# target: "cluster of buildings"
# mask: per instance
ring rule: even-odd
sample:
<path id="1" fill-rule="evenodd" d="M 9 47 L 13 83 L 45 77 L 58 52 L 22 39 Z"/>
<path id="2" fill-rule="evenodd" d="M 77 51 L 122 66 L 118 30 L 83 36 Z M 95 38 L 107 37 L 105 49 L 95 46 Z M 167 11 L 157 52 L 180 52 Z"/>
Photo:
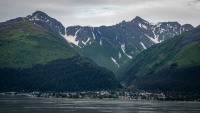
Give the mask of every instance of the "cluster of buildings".
<path id="1" fill-rule="evenodd" d="M 93 91 L 75 92 L 33 92 L 26 95 L 31 96 L 37 97 L 52 98 L 75 98 L 96 99 L 114 99 L 131 100 L 165 100 L 166 97 L 165 96 L 163 93 L 156 93 L 142 92 L 124 91 L 120 91 L 121 90 L 117 91 Z"/>

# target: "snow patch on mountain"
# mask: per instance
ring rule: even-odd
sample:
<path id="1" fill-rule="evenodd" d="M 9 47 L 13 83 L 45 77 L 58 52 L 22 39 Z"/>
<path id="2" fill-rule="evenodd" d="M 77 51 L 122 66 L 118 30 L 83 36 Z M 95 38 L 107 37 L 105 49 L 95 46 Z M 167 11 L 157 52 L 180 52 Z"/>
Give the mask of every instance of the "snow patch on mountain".
<path id="1" fill-rule="evenodd" d="M 102 45 L 102 40 L 100 38 L 100 45 Z"/>
<path id="2" fill-rule="evenodd" d="M 61 35 L 67 40 L 68 43 L 72 43 L 79 47 L 80 48 L 82 48 L 78 45 L 79 43 L 79 41 L 76 41 L 76 36 L 68 35 L 70 36 L 65 35 Z"/>
<path id="3" fill-rule="evenodd" d="M 146 34 L 144 35 L 152 41 L 152 42 L 156 43 L 160 43 L 158 40 L 158 38 L 155 38 L 155 39 L 151 37 Z"/>
<path id="4" fill-rule="evenodd" d="M 148 29 L 147 26 L 140 23 L 137 25 L 141 28 L 143 28 L 147 30 Z"/>
<path id="5" fill-rule="evenodd" d="M 155 29 L 153 29 L 153 35 L 154 35 L 154 38 L 150 38 L 154 43 L 159 43 L 159 39 L 158 39 L 159 36 L 156 35 L 155 33 Z M 148 35 L 147 36 L 148 36 Z M 148 37 L 149 38 L 149 37 Z"/>
<path id="6" fill-rule="evenodd" d="M 155 25 L 156 27 L 160 27 L 162 23 L 160 22 Z"/>
<path id="7" fill-rule="evenodd" d="M 161 27 L 160 34 L 164 32 L 166 30 L 162 28 Z"/>
<path id="8" fill-rule="evenodd" d="M 121 53 L 119 51 L 119 60 L 121 57 Z"/>
<path id="9" fill-rule="evenodd" d="M 90 40 L 90 38 L 88 38 L 85 42 L 83 41 L 81 42 L 85 45 L 87 45 L 87 44 Z"/>
<path id="10" fill-rule="evenodd" d="M 102 32 L 98 31 L 99 34 L 102 34 L 100 33 Z"/>
<path id="11" fill-rule="evenodd" d="M 125 50 L 125 44 L 122 44 L 121 47 L 121 49 L 126 56 L 131 59 L 132 59 L 132 56 L 128 55 Z"/>
<path id="12" fill-rule="evenodd" d="M 144 49 L 147 49 L 145 45 L 141 42 L 140 43 Z"/>
<path id="13" fill-rule="evenodd" d="M 119 69 L 119 65 L 113 57 L 111 57 L 111 59 L 117 66 Z"/>
<path id="14" fill-rule="evenodd" d="M 133 50 L 132 52 L 131 50 L 131 54 L 134 54 Z M 137 48 L 136 47 L 136 49 L 137 49 Z"/>
<path id="15" fill-rule="evenodd" d="M 79 30 L 78 29 L 73 37 L 73 35 L 69 35 L 69 36 L 65 34 L 66 35 L 62 35 L 60 32 L 60 35 L 66 39 L 68 43 L 72 43 L 80 48 L 83 48 L 78 45 L 79 44 L 79 40 L 76 40 L 77 36 L 77 34 L 81 28 Z M 65 28 L 65 32 L 66 34 L 66 30 Z"/>
<path id="16" fill-rule="evenodd" d="M 93 38 L 96 39 L 94 32 L 92 32 Z"/>

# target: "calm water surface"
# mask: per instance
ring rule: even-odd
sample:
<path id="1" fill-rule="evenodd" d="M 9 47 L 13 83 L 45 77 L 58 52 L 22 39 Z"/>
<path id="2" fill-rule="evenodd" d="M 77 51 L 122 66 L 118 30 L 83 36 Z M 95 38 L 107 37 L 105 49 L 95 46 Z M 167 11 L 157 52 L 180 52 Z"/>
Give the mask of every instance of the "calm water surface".
<path id="1" fill-rule="evenodd" d="M 13 96 L 4 95 L 4 96 L 0 95 L 0 113 L 200 113 L 200 102 L 168 102 L 146 101 L 142 101 L 120 100 L 103 100 L 83 99 L 69 99 L 47 98 L 35 98 L 31 97 Z"/>

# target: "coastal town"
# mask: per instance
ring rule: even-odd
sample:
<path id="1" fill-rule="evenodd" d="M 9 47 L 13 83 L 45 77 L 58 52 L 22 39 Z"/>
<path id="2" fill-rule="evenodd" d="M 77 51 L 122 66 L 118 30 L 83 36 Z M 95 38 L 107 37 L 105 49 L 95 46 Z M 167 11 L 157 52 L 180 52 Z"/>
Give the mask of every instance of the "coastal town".
<path id="1" fill-rule="evenodd" d="M 49 98 L 61 98 L 78 99 L 112 99 L 129 100 L 156 100 L 160 101 L 175 100 L 179 100 L 176 95 L 163 93 L 163 92 L 153 92 L 140 91 L 124 90 L 120 90 L 110 91 L 107 90 L 103 91 L 92 91 L 74 92 L 40 92 L 36 91 L 32 92 L 4 92 L 0 93 L 2 95 L 15 95 L 31 97 Z M 186 99 L 182 101 L 191 101 L 191 99 Z M 200 101 L 197 99 L 193 99 L 193 101 Z M 179 95 L 180 97 L 180 94 Z"/>
<path id="2" fill-rule="evenodd" d="M 124 100 L 138 100 L 136 101 L 143 100 L 147 100 L 165 101 L 200 101 L 200 96 L 198 93 L 182 92 L 175 92 L 177 91 L 169 92 L 163 92 L 159 91 L 155 92 L 148 92 L 143 90 L 133 89 L 119 89 L 117 90 L 111 90 L 93 91 L 89 91 L 71 92 L 41 92 L 37 91 L 29 92 L 22 91 L 24 92 L 0 92 L 0 95 L 13 95 L 30 97 L 41 98 L 59 98 L 78 99 L 110 99 L 115 100 L 113 99 Z"/>

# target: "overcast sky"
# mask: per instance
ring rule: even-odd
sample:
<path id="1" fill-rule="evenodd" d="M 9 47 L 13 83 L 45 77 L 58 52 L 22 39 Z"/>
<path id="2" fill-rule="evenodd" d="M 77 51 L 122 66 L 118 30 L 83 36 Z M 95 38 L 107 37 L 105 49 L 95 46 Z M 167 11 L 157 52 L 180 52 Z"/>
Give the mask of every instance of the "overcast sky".
<path id="1" fill-rule="evenodd" d="M 63 23 L 64 26 L 80 25 L 87 26 L 113 25 L 120 22 L 124 20 L 128 21 L 132 20 L 135 16 L 139 16 L 148 21 L 154 23 L 166 21 L 177 21 L 182 24 L 189 23 L 195 26 L 200 25 L 200 0 L 0 0 L 0 22 L 4 22 L 4 21 L 18 17 L 24 17 L 31 14 L 35 11 L 39 10 L 45 12 L 45 13 Z"/>

